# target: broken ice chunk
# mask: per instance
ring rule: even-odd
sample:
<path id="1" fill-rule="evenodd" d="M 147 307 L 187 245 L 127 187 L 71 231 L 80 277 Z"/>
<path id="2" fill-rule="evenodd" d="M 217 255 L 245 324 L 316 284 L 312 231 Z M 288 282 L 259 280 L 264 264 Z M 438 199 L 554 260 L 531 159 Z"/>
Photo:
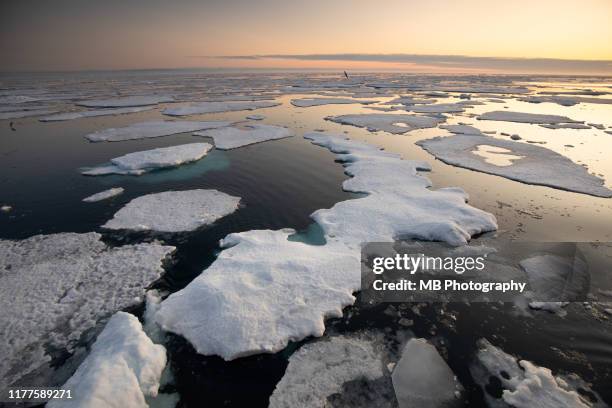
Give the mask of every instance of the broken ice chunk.
<path id="1" fill-rule="evenodd" d="M 87 202 L 96 202 L 111 198 L 121 194 L 125 191 L 122 187 L 116 187 L 118 188 L 113 188 L 94 194 L 83 199 L 82 201 Z"/>

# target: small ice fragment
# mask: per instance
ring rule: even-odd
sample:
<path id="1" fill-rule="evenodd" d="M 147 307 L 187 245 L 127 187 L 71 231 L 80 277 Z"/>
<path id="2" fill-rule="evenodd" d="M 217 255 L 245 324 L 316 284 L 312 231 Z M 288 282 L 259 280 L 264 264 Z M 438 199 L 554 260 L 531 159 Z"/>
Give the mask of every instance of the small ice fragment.
<path id="1" fill-rule="evenodd" d="M 116 187 L 118 188 L 113 188 L 94 194 L 83 199 L 82 201 L 87 202 L 95 202 L 104 200 L 121 194 L 125 191 L 122 187 Z"/>
<path id="2" fill-rule="evenodd" d="M 279 126 L 259 124 L 246 125 L 244 129 L 233 127 L 228 127 L 217 129 L 212 129 L 193 133 L 198 136 L 210 137 L 214 139 L 215 147 L 221 150 L 227 150 L 241 147 L 257 143 L 285 138 L 293 136 L 293 132 L 289 129 Z"/>
<path id="3" fill-rule="evenodd" d="M 256 114 L 252 114 L 254 115 L 250 115 L 246 116 L 246 119 L 251 120 L 262 120 L 266 118 L 266 116 L 264 115 Z"/>

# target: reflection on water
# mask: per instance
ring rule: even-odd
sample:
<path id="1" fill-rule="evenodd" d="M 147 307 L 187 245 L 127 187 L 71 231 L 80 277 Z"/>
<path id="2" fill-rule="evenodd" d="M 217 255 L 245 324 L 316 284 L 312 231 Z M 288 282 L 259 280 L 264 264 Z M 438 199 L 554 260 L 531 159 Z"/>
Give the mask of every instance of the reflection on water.
<path id="1" fill-rule="evenodd" d="M 512 165 L 514 161 L 519 160 L 525 156 L 513 155 L 511 150 L 495 146 L 487 145 L 480 145 L 475 148 L 472 153 L 483 158 L 487 163 L 502 167 Z"/>

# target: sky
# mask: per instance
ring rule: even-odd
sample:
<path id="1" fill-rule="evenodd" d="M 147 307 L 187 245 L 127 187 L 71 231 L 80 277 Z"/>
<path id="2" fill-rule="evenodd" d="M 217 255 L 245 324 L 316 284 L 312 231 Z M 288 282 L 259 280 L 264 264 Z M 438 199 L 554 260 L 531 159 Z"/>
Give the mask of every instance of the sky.
<path id="1" fill-rule="evenodd" d="M 49 0 L 0 0 L 0 50 L 3 60 L 0 70 L 7 71 L 185 68 L 242 68 L 384 70 L 445 73 L 541 73 L 612 74 L 612 0 L 307 0 L 174 0 Z"/>

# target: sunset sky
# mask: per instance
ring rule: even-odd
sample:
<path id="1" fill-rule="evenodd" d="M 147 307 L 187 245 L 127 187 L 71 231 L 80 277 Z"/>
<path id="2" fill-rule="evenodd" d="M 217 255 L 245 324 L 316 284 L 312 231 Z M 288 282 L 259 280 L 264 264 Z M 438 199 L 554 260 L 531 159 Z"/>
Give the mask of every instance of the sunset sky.
<path id="1" fill-rule="evenodd" d="M 113 0 L 100 1 L 72 0 L 37 1 L 33 0 L 0 0 L 0 45 L 3 71 L 219 67 L 249 68 L 342 69 L 386 69 L 422 72 L 493 72 L 612 73 L 612 0 L 392 0 L 378 1 L 352 0 L 211 0 L 207 1 Z"/>

